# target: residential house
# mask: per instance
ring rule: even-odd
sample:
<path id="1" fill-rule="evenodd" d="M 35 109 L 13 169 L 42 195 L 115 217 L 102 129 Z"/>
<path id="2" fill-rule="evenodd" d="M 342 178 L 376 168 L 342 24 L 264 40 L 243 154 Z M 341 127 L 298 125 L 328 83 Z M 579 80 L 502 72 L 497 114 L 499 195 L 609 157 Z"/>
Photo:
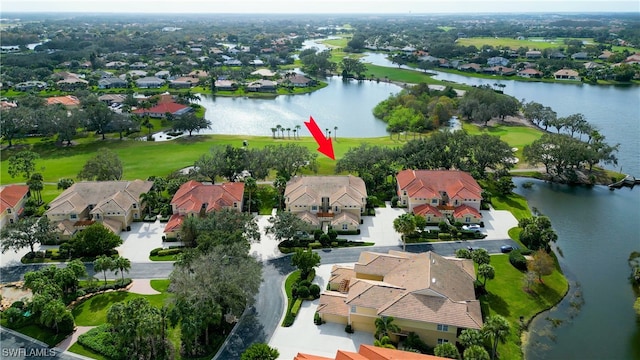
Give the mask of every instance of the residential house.
<path id="1" fill-rule="evenodd" d="M 567 56 L 563 53 L 559 51 L 554 51 L 556 52 L 552 52 L 549 56 L 550 59 L 565 59 Z"/>
<path id="2" fill-rule="evenodd" d="M 270 78 L 275 76 L 276 74 L 272 71 L 268 69 L 264 68 L 262 69 L 258 69 L 252 72 L 251 71 L 251 75 L 256 75 L 260 76 L 264 78 Z"/>
<path id="3" fill-rule="evenodd" d="M 134 63 L 129 65 L 129 68 L 134 69 L 146 69 L 148 66 L 149 65 L 143 62 L 134 62 Z"/>
<path id="4" fill-rule="evenodd" d="M 400 350 L 388 348 L 378 347 L 371 345 L 361 344 L 357 353 L 343 350 L 337 350 L 335 357 L 327 357 L 314 355 L 303 353 L 298 353 L 294 358 L 294 360 L 401 360 L 446 360 L 446 358 Z"/>
<path id="5" fill-rule="evenodd" d="M 525 57 L 529 59 L 537 59 L 542 57 L 542 52 L 537 50 L 530 50 L 532 51 L 528 51 L 525 53 Z"/>
<path id="6" fill-rule="evenodd" d="M 113 104 L 120 104 L 124 102 L 125 100 L 125 95 L 119 94 L 105 94 L 98 97 L 98 100 L 104 102 L 108 105 L 110 106 Z"/>
<path id="7" fill-rule="evenodd" d="M 89 82 L 83 79 L 82 76 L 74 73 L 66 72 L 58 72 L 53 75 L 52 78 L 57 79 L 62 79 L 56 82 L 57 86 L 62 90 L 69 91 L 75 90 L 81 88 L 85 88 L 88 86 Z"/>
<path id="8" fill-rule="evenodd" d="M 29 187 L 26 185 L 8 185 L 0 187 L 0 229 L 6 225 L 15 223 L 24 210 L 24 206 L 30 195 Z"/>
<path id="9" fill-rule="evenodd" d="M 498 66 L 494 66 L 492 67 L 483 69 L 483 72 L 491 74 L 507 76 L 516 74 L 516 70 L 512 68 L 508 67 Z"/>
<path id="10" fill-rule="evenodd" d="M 100 222 L 108 229 L 117 234 L 126 229 L 133 221 L 144 217 L 144 205 L 140 198 L 141 194 L 149 192 L 153 185 L 153 181 L 136 180 L 132 181 L 91 181 L 75 183 L 52 201 L 49 208 L 45 213 L 49 220 L 57 226 L 59 238 L 72 236 L 74 232 L 93 222 Z"/>
<path id="11" fill-rule="evenodd" d="M 464 223 L 479 223 L 481 219 L 480 206 L 482 198 L 482 189 L 470 174 L 462 171 L 438 170 L 403 170 L 397 174 L 397 192 L 400 204 L 407 207 L 409 211 L 413 211 L 417 215 L 424 216 L 428 223 L 436 223 L 449 220 L 458 221 Z"/>
<path id="12" fill-rule="evenodd" d="M 459 70 L 464 71 L 471 71 L 478 72 L 482 71 L 482 67 L 478 64 L 474 63 L 467 63 L 469 64 L 464 64 L 459 67 Z"/>
<path id="13" fill-rule="evenodd" d="M 234 59 L 224 60 L 223 64 L 227 66 L 242 66 L 242 62 L 240 60 Z"/>
<path id="14" fill-rule="evenodd" d="M 196 79 L 205 79 L 209 78 L 210 74 L 207 71 L 203 70 L 193 70 L 187 75 L 190 77 Z"/>
<path id="15" fill-rule="evenodd" d="M 589 58 L 588 54 L 585 52 L 579 52 L 571 55 L 571 58 L 574 60 L 588 60 Z"/>
<path id="16" fill-rule="evenodd" d="M 543 73 L 535 69 L 530 68 L 526 68 L 517 72 L 517 76 L 529 78 L 539 78 L 543 76 Z"/>
<path id="17" fill-rule="evenodd" d="M 594 62 L 587 62 L 583 64 L 583 65 L 585 69 L 591 71 L 591 70 L 595 70 L 602 67 L 603 66 L 599 64 Z"/>
<path id="18" fill-rule="evenodd" d="M 361 222 L 361 216 L 365 210 L 367 198 L 366 185 L 360 177 L 350 176 L 298 176 L 291 179 L 287 184 L 284 195 L 285 209 L 296 214 L 314 227 L 321 229 L 330 225 L 336 230 L 343 231 L 357 231 Z"/>
<path id="19" fill-rule="evenodd" d="M 26 82 L 21 82 L 14 85 L 14 88 L 19 91 L 26 91 L 35 90 L 39 91 L 47 88 L 48 87 L 46 82 L 40 81 L 24 81 Z"/>
<path id="20" fill-rule="evenodd" d="M 259 59 L 255 59 L 250 61 L 249 60 L 249 65 L 256 66 L 263 66 L 265 65 L 264 61 L 263 61 Z"/>
<path id="21" fill-rule="evenodd" d="M 306 76 L 298 74 L 293 74 L 295 75 L 287 76 L 284 81 L 295 87 L 305 87 L 314 86 L 316 83 L 316 81 L 312 79 L 306 77 Z"/>
<path id="22" fill-rule="evenodd" d="M 394 317 L 394 323 L 400 328 L 399 332 L 390 334 L 391 341 L 400 342 L 411 332 L 419 336 L 422 341 L 432 347 L 445 342 L 455 343 L 462 330 L 467 329 L 481 329 L 483 324 L 480 302 L 476 299 L 474 288 L 475 274 L 473 262 L 469 259 L 446 258 L 431 251 L 415 254 L 391 250 L 388 254 L 365 251 L 361 252 L 358 262 L 352 267 L 335 265 L 332 270 L 328 288 L 320 297 L 317 312 L 324 321 L 351 325 L 353 330 L 376 333 L 375 320 L 381 317 Z"/>
<path id="23" fill-rule="evenodd" d="M 170 71 L 164 70 L 163 70 L 156 72 L 154 75 L 155 77 L 163 79 L 168 79 L 171 75 Z"/>
<path id="24" fill-rule="evenodd" d="M 174 116 L 181 116 L 193 110 L 191 107 L 173 102 L 161 102 L 156 105 L 148 109 L 140 108 L 133 111 L 133 113 L 139 116 L 148 116 L 154 118 L 165 118 L 167 113 L 168 113 Z"/>
<path id="25" fill-rule="evenodd" d="M 62 105 L 66 108 L 68 109 L 72 109 L 76 108 L 80 106 L 80 100 L 76 97 L 72 95 L 68 95 L 66 96 L 62 96 L 50 97 L 46 99 L 47 101 L 47 105 L 53 105 L 58 104 Z"/>
<path id="26" fill-rule="evenodd" d="M 640 64 L 640 53 L 636 53 L 627 57 L 623 62 L 623 63 L 630 64 Z"/>
<path id="27" fill-rule="evenodd" d="M 232 80 L 216 80 L 215 83 L 215 87 L 217 90 L 226 91 L 233 91 L 237 90 L 238 86 L 236 82 Z"/>
<path id="28" fill-rule="evenodd" d="M 172 215 L 164 230 L 167 237 L 172 238 L 178 238 L 183 220 L 187 216 L 203 216 L 207 213 L 220 210 L 227 209 L 242 211 L 243 206 L 244 182 L 234 182 L 219 184 L 207 184 L 192 180 L 183 184 L 174 195 L 171 202 L 172 210 Z"/>
<path id="29" fill-rule="evenodd" d="M 163 86 L 166 80 L 155 77 L 144 77 L 139 79 L 138 79 L 134 82 L 136 82 L 136 86 L 140 88 L 159 88 Z"/>
<path id="30" fill-rule="evenodd" d="M 174 88 L 190 88 L 198 84 L 199 80 L 195 78 L 189 76 L 187 77 L 180 77 L 169 81 L 169 87 Z"/>
<path id="31" fill-rule="evenodd" d="M 115 77 L 110 77 L 112 78 L 104 78 L 99 80 L 98 83 L 98 88 L 101 89 L 124 88 L 128 87 L 128 83 L 126 80 Z"/>
<path id="32" fill-rule="evenodd" d="M 277 82 L 269 80 L 261 79 L 263 80 L 259 80 L 252 82 L 247 85 L 247 89 L 248 91 L 257 92 L 275 92 L 277 87 Z"/>
<path id="33" fill-rule="evenodd" d="M 557 80 L 580 80 L 580 77 L 578 72 L 574 70 L 570 69 L 563 69 L 556 71 L 554 74 L 554 78 Z"/>
<path id="34" fill-rule="evenodd" d="M 148 72 L 143 70 L 131 70 L 127 72 L 128 75 L 135 79 L 136 78 L 143 78 L 147 76 L 148 74 Z"/>
<path id="35" fill-rule="evenodd" d="M 598 59 L 603 60 L 608 60 L 612 55 L 613 57 L 614 53 L 610 51 L 606 50 L 605 50 L 598 56 Z"/>
<path id="36" fill-rule="evenodd" d="M 492 57 L 488 59 L 487 60 L 487 64 L 489 67 L 500 66 L 506 67 L 509 63 L 509 60 L 503 57 L 498 56 L 496 57 Z"/>
<path id="37" fill-rule="evenodd" d="M 128 64 L 124 62 L 120 61 L 113 61 L 105 64 L 105 67 L 108 68 L 114 68 L 116 69 L 126 67 Z"/>

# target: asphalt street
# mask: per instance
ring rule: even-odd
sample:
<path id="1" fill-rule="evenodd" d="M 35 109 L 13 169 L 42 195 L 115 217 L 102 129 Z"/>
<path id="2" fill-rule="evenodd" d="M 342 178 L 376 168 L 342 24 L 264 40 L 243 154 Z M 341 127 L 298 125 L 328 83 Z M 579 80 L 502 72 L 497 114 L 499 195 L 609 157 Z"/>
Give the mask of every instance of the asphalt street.
<path id="1" fill-rule="evenodd" d="M 244 350 L 251 344 L 255 342 L 268 342 L 280 322 L 285 300 L 282 290 L 283 282 L 287 275 L 295 269 L 290 265 L 290 255 L 265 261 L 263 269 L 263 281 L 254 303 L 247 309 L 226 341 L 214 358 L 217 360 L 238 359 Z M 517 245 L 512 239 L 499 239 L 497 240 L 477 240 L 459 241 L 419 244 L 408 244 L 405 251 L 414 253 L 432 251 L 445 256 L 453 256 L 458 248 L 484 248 L 490 253 L 500 253 L 500 245 Z M 348 263 L 357 262 L 361 251 L 387 252 L 391 250 L 402 250 L 402 246 L 375 246 L 373 247 L 364 247 L 322 250 L 317 251 L 321 256 L 323 264 Z M 130 271 L 127 276 L 134 279 L 150 279 L 167 278 L 173 269 L 173 264 L 169 262 L 155 262 L 151 263 L 133 263 Z M 36 270 L 49 264 L 32 264 L 6 267 L 0 269 L 2 283 L 21 280 L 25 272 Z M 88 272 L 93 275 L 93 268 L 91 263 L 87 263 Z M 63 357 L 51 357 L 51 359 L 68 359 Z M 111 273 L 107 276 L 115 279 L 115 274 Z M 2 331 L 4 346 L 5 331 Z M 22 342 L 22 346 L 32 346 Z M 18 359 L 28 357 L 14 357 Z"/>

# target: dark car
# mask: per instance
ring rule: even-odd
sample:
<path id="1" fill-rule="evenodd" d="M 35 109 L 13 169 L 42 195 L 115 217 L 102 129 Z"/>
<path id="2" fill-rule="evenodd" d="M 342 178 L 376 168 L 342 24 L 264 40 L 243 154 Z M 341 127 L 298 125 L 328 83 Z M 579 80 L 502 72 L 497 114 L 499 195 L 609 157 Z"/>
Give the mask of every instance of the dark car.
<path id="1" fill-rule="evenodd" d="M 501 252 L 504 253 L 508 253 L 518 248 L 511 245 L 504 245 L 500 247 Z"/>

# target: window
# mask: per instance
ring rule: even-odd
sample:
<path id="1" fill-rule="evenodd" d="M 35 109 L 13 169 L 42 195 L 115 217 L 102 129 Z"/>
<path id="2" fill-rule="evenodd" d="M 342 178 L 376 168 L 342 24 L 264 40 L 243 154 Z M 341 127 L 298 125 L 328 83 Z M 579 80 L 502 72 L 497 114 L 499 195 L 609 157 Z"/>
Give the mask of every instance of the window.
<path id="1" fill-rule="evenodd" d="M 471 222 L 471 218 L 470 217 L 466 217 L 465 219 L 465 223 L 470 223 Z"/>
<path id="2" fill-rule="evenodd" d="M 9 219 L 9 220 L 12 225 L 14 223 L 14 219 L 12 218 Z"/>
<path id="3" fill-rule="evenodd" d="M 342 227 L 343 230 L 348 230 L 348 224 L 343 224 Z"/>
<path id="4" fill-rule="evenodd" d="M 135 202 L 133 205 L 133 209 L 137 209 L 137 205 Z"/>
<path id="5" fill-rule="evenodd" d="M 357 306 L 353 305 L 352 304 L 350 312 L 355 313 L 356 311 L 356 307 Z"/>
<path id="6" fill-rule="evenodd" d="M 8 208 L 7 211 L 8 214 L 11 214 L 12 212 L 11 208 Z"/>
<path id="7" fill-rule="evenodd" d="M 318 206 L 316 205 L 312 205 L 311 209 L 312 211 L 316 211 L 318 210 Z"/>
<path id="8" fill-rule="evenodd" d="M 438 345 L 440 345 L 444 343 L 448 343 L 449 341 L 446 339 L 438 338 L 437 341 Z"/>
<path id="9" fill-rule="evenodd" d="M 137 218 L 135 219 L 139 218 L 138 213 L 134 213 L 134 218 Z"/>
<path id="10" fill-rule="evenodd" d="M 100 214 L 95 214 L 96 219 L 100 219 Z"/>
<path id="11" fill-rule="evenodd" d="M 427 222 L 431 222 L 431 217 L 429 216 L 427 216 Z"/>
<path id="12" fill-rule="evenodd" d="M 77 219 L 77 215 L 75 214 L 70 214 L 70 219 Z"/>
<path id="13" fill-rule="evenodd" d="M 434 199 L 431 200 L 432 205 L 433 204 L 437 204 L 438 202 L 438 200 L 434 198 Z"/>
<path id="14" fill-rule="evenodd" d="M 441 324 L 437 324 L 437 330 L 440 331 L 447 332 L 448 330 L 448 325 Z"/>

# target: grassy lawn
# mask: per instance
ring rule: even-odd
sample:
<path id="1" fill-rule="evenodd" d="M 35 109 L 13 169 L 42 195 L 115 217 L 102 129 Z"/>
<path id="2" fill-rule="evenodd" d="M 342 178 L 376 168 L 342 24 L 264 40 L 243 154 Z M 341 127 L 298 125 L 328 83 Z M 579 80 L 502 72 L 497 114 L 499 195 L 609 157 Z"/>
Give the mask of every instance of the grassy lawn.
<path id="1" fill-rule="evenodd" d="M 487 45 L 495 47 L 508 47 L 514 50 L 523 47 L 530 49 L 539 49 L 539 50 L 551 48 L 565 47 L 564 38 L 559 38 L 548 41 L 543 41 L 543 39 L 536 39 L 532 38 L 527 40 L 520 40 L 512 38 L 479 37 L 473 37 L 471 38 L 461 38 L 456 41 L 456 45 L 469 46 L 473 45 L 480 49 L 483 45 Z M 593 42 L 593 39 L 585 38 L 570 38 L 583 41 Z"/>
<path id="2" fill-rule="evenodd" d="M 79 304 L 72 310 L 75 320 L 76 325 L 85 326 L 96 326 L 106 322 L 106 315 L 110 306 L 118 302 L 129 301 L 135 298 L 142 297 L 146 298 L 153 305 L 159 308 L 163 306 L 171 295 L 166 292 L 168 286 L 168 280 L 165 280 L 167 283 L 159 282 L 154 285 L 160 289 L 166 290 L 161 294 L 153 295 L 141 295 L 123 291 L 109 292 L 95 296 Z"/>
<path id="3" fill-rule="evenodd" d="M 292 289 L 293 285 L 297 282 L 300 277 L 300 272 L 301 271 L 297 270 L 293 272 L 286 278 L 285 283 L 285 290 L 287 298 L 287 312 L 293 305 L 294 300 L 292 294 Z"/>
<path id="4" fill-rule="evenodd" d="M 85 347 L 76 342 L 68 349 L 68 351 L 90 358 L 100 360 L 108 360 L 110 359 Z"/>
<path id="5" fill-rule="evenodd" d="M 496 314 L 505 317 L 512 325 L 511 333 L 506 344 L 499 344 L 498 351 L 501 359 L 521 359 L 523 356 L 520 345 L 520 316 L 526 324 L 537 314 L 552 307 L 559 302 L 568 290 L 568 282 L 560 272 L 556 270 L 553 274 L 543 277 L 543 283 L 536 282 L 531 288 L 531 292 L 526 292 L 523 283 L 524 273 L 516 269 L 509 263 L 507 255 L 492 255 L 490 264 L 495 268 L 496 278 L 487 282 L 486 289 L 488 293 L 480 297 L 483 315 L 487 317 Z"/>
<path id="6" fill-rule="evenodd" d="M 68 334 L 56 334 L 55 331 L 45 328 L 39 325 L 34 324 L 30 324 L 25 326 L 17 328 L 12 328 L 16 331 L 25 335 L 36 339 L 45 343 L 50 346 L 55 346 L 66 338 Z M 2 324 L 4 326 L 6 326 L 6 321 L 7 320 L 3 319 Z"/>

